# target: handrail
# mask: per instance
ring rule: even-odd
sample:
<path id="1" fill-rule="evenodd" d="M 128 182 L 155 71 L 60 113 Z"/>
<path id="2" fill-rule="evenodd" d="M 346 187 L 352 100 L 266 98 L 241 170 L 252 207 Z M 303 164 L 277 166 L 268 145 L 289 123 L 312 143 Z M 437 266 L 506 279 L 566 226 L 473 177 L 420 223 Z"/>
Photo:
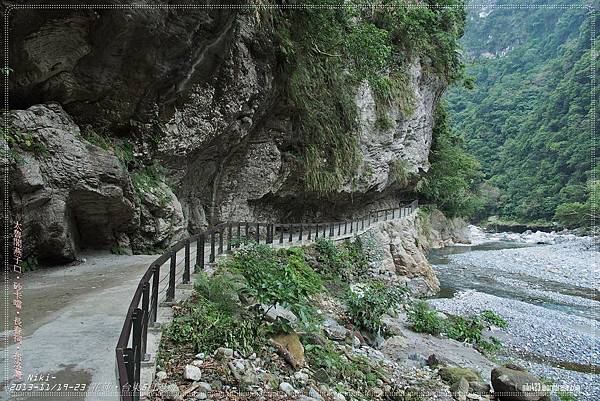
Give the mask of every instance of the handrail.
<path id="1" fill-rule="evenodd" d="M 294 236 L 300 241 L 312 241 L 322 237 L 336 237 L 335 229 L 337 225 L 337 236 L 354 235 L 369 228 L 373 223 L 389 220 L 388 215 L 393 219 L 406 217 L 418 209 L 418 199 L 409 204 L 393 208 L 370 211 L 365 215 L 348 220 L 332 222 L 304 223 L 271 223 L 230 221 L 218 224 L 206 230 L 179 241 L 170 247 L 152 263 L 142 277 L 132 297 L 116 347 L 116 372 L 121 401 L 138 401 L 140 396 L 140 380 L 141 362 L 146 356 L 147 331 L 150 323 L 156 324 L 159 299 L 160 269 L 166 262 L 170 261 L 169 275 L 164 278 L 169 280 L 166 289 L 166 302 L 173 301 L 175 294 L 177 259 L 177 253 L 185 248 L 183 278 L 182 283 L 189 283 L 191 266 L 190 248 L 192 243 L 196 242 L 196 259 L 193 271 L 203 270 L 208 256 L 208 263 L 214 262 L 216 255 L 231 251 L 232 239 L 252 236 L 259 244 L 263 239 L 266 244 L 285 244 L 294 243 Z M 265 229 L 265 236 L 261 237 L 261 227 Z M 275 237 L 276 228 L 280 228 L 278 238 Z M 207 256 L 205 248 L 208 244 L 209 251 Z M 228 239 L 224 245 L 224 235 Z M 383 219 L 379 220 L 382 213 Z"/>

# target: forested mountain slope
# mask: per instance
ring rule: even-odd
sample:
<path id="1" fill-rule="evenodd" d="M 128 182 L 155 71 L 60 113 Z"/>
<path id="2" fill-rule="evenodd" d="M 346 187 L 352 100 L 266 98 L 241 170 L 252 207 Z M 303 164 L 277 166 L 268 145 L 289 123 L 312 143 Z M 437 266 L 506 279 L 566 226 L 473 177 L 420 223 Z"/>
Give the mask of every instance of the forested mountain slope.
<path id="1" fill-rule="evenodd" d="M 512 2 L 503 0 L 494 5 L 470 8 L 466 32 L 462 40 L 469 71 L 475 81 L 475 89 L 454 88 L 447 97 L 455 129 L 463 133 L 467 149 L 481 161 L 489 185 L 484 185 L 484 194 L 487 198 L 483 215 L 498 214 L 503 217 L 525 221 L 557 219 L 568 225 L 581 225 L 589 221 L 590 207 L 592 156 L 592 121 L 597 126 L 599 121 L 593 119 L 591 106 L 592 44 L 592 18 L 598 19 L 584 1 L 572 4 L 582 7 L 552 7 L 566 2 L 556 1 L 534 1 L 529 4 L 549 4 L 551 7 L 517 8 L 504 8 Z M 594 47 L 597 54 L 597 42 Z"/>

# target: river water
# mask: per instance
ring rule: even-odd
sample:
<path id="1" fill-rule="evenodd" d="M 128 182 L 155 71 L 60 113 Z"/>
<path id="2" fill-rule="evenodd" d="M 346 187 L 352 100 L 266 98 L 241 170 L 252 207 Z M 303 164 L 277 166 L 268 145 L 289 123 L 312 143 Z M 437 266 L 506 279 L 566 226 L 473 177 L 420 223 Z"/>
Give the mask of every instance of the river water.
<path id="1" fill-rule="evenodd" d="M 484 235 L 480 233 L 477 238 L 478 244 L 470 246 L 451 246 L 430 253 L 430 260 L 440 280 L 442 290 L 429 302 L 437 309 L 448 314 L 471 315 L 489 309 L 501 315 L 509 324 L 507 329 L 494 328 L 489 334 L 502 341 L 503 346 L 497 357 L 499 363 L 511 361 L 577 395 L 577 400 L 594 401 L 600 400 L 600 309 L 598 257 L 600 253 L 592 246 L 592 238 L 578 238 L 568 235 L 542 234 L 537 235 L 491 234 Z"/>

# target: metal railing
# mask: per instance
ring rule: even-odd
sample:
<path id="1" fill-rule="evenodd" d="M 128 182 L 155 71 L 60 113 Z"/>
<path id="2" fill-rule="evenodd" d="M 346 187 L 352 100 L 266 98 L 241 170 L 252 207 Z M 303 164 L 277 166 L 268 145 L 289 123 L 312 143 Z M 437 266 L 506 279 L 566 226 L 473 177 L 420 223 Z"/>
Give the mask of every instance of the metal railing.
<path id="1" fill-rule="evenodd" d="M 284 224 L 249 222 L 227 222 L 216 225 L 198 234 L 177 242 L 151 264 L 141 279 L 134 294 L 126 315 L 125 321 L 116 346 L 116 372 L 121 401 L 138 401 L 140 396 L 140 382 L 141 362 L 146 359 L 147 334 L 149 325 L 156 324 L 160 297 L 164 292 L 164 301 L 169 302 L 174 301 L 177 276 L 181 274 L 181 281 L 185 284 L 189 283 L 191 278 L 192 244 L 196 243 L 194 271 L 203 270 L 206 263 L 213 263 L 217 255 L 229 252 L 243 238 L 253 238 L 256 242 L 284 246 L 297 242 L 306 243 L 323 237 L 337 239 L 358 234 L 370 228 L 374 223 L 401 218 L 412 214 L 418 207 L 418 200 L 407 205 L 396 208 L 373 211 L 364 216 L 349 220 L 334 222 Z M 161 280 L 161 268 L 169 261 L 169 271 Z M 183 259 L 177 262 L 177 253 L 184 249 Z M 164 281 L 163 287 L 159 288 Z"/>

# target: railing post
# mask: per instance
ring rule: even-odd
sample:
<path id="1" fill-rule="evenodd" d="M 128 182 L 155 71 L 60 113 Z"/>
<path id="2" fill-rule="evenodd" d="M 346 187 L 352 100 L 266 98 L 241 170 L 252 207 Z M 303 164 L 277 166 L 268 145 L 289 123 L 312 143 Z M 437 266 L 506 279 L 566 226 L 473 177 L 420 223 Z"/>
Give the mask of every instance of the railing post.
<path id="1" fill-rule="evenodd" d="M 260 224 L 258 223 L 256 223 L 256 233 L 255 238 L 257 243 L 261 242 L 260 241 Z"/>
<path id="2" fill-rule="evenodd" d="M 310 223 L 308 226 L 308 241 L 311 241 L 311 237 L 312 231 L 311 233 L 312 229 L 312 225 Z"/>
<path id="3" fill-rule="evenodd" d="M 230 223 L 228 223 L 228 229 L 227 246 L 227 251 L 231 251 L 232 233 L 232 224 Z"/>
<path id="4" fill-rule="evenodd" d="M 249 238 L 249 223 L 247 222 L 245 222 L 245 236 L 248 240 Z"/>
<path id="5" fill-rule="evenodd" d="M 344 221 L 344 234 L 347 234 L 347 221 Z"/>
<path id="6" fill-rule="evenodd" d="M 171 253 L 170 263 L 169 280 L 169 285 L 168 285 L 166 298 L 167 302 L 169 302 L 173 301 L 175 293 L 175 284 L 176 262 L 176 252 L 172 250 Z"/>
<path id="7" fill-rule="evenodd" d="M 189 239 L 188 239 L 185 244 L 184 257 L 185 255 L 185 261 L 183 277 L 183 283 L 186 284 L 190 282 L 190 243 Z"/>
<path id="8" fill-rule="evenodd" d="M 127 388 L 121 388 L 120 392 L 123 397 L 127 399 L 131 399 L 133 397 L 133 393 L 135 377 L 135 353 L 133 348 L 125 348 L 123 355 L 124 359 L 124 363 L 127 375 L 127 382 L 125 386 Z"/>
<path id="9" fill-rule="evenodd" d="M 315 240 L 318 239 L 319 235 L 319 226 L 320 225 L 316 224 L 315 229 Z"/>
<path id="10" fill-rule="evenodd" d="M 364 230 L 365 228 L 365 222 L 364 215 L 361 219 L 361 230 Z"/>
<path id="11" fill-rule="evenodd" d="M 157 320 L 158 297 L 158 291 L 160 275 L 160 265 L 156 265 L 158 266 L 154 266 L 153 276 L 152 291 L 152 323 L 155 323 Z"/>
<path id="12" fill-rule="evenodd" d="M 203 270 L 204 268 L 204 260 L 205 256 L 204 252 L 205 238 L 205 234 L 201 234 L 198 239 L 197 242 L 196 262 L 194 271 L 196 272 L 199 270 Z"/>
<path id="13" fill-rule="evenodd" d="M 326 234 L 327 224 L 324 224 L 323 227 L 323 238 L 326 238 Z"/>
<path id="14" fill-rule="evenodd" d="M 283 227 L 285 226 L 281 225 L 280 228 L 280 232 L 279 243 L 282 244 L 284 239 L 284 232 Z"/>
<path id="15" fill-rule="evenodd" d="M 393 210 L 392 208 L 392 219 L 395 219 L 395 209 L 396 211 L 395 207 Z"/>
<path id="16" fill-rule="evenodd" d="M 289 237 L 288 242 L 292 242 L 293 240 L 293 230 L 292 232 L 293 227 L 292 224 L 289 224 Z"/>
<path id="17" fill-rule="evenodd" d="M 299 228 L 299 241 L 302 241 L 303 239 L 303 227 L 302 223 L 300 223 Z"/>
<path id="18" fill-rule="evenodd" d="M 353 233 L 354 220 L 353 218 L 350 222 L 350 233 Z"/>
<path id="19" fill-rule="evenodd" d="M 331 223 L 329 229 L 329 236 L 332 237 L 335 235 L 334 229 L 335 231 L 335 227 L 334 223 Z"/>
<path id="20" fill-rule="evenodd" d="M 139 390 L 141 366 L 141 358 L 142 354 L 141 350 L 142 342 L 142 319 L 143 311 L 137 307 L 133 312 L 132 316 L 133 332 L 132 342 L 132 346 L 134 353 L 134 372 L 133 395 L 134 400 L 139 400 Z"/>
<path id="21" fill-rule="evenodd" d="M 368 215 L 367 227 L 370 227 L 371 223 L 371 212 L 369 212 Z"/>
<path id="22" fill-rule="evenodd" d="M 210 251 L 209 262 L 211 262 L 211 263 L 215 261 L 215 232 L 213 228 L 210 233 Z"/>
<path id="23" fill-rule="evenodd" d="M 142 327 L 143 331 L 142 336 L 142 359 L 146 360 L 145 356 L 147 344 L 147 329 L 148 325 L 149 303 L 150 284 L 147 282 L 143 284 L 142 295 L 142 309 L 143 313 L 142 320 Z"/>
<path id="24" fill-rule="evenodd" d="M 237 238 L 238 244 L 241 240 L 241 223 L 238 222 L 237 225 Z M 238 245 L 239 247 L 239 244 Z"/>

